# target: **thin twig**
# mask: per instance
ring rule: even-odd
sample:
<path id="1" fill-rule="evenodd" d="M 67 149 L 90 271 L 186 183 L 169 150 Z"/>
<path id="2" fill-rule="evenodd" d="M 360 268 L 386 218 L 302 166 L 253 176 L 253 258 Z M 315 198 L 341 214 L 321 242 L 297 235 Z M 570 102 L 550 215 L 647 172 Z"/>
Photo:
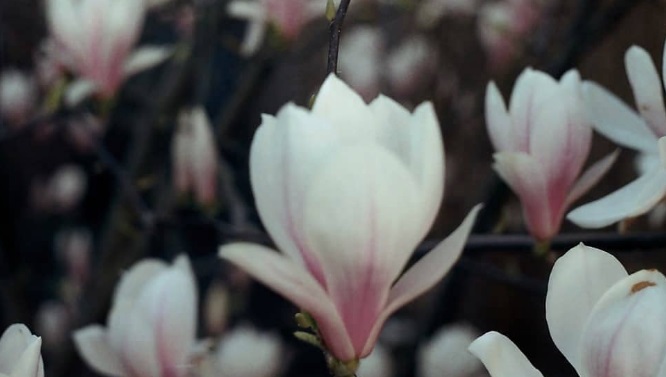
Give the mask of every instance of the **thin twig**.
<path id="1" fill-rule="evenodd" d="M 327 73 L 330 74 L 332 73 L 337 75 L 338 55 L 339 52 L 340 38 L 342 27 L 351 0 L 342 0 L 337 10 L 334 18 L 331 22 L 329 28 L 329 45 L 328 56 Z"/>

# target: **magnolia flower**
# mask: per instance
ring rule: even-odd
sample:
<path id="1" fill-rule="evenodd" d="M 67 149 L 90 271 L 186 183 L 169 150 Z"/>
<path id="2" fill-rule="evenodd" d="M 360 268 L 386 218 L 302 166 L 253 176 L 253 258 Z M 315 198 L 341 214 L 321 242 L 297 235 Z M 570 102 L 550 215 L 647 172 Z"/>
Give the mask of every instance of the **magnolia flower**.
<path id="1" fill-rule="evenodd" d="M 282 361 L 285 356 L 283 346 L 279 338 L 274 334 L 260 332 L 250 327 L 241 326 L 226 334 L 222 339 L 214 356 L 216 372 L 211 376 L 224 377 L 277 377 L 282 369 Z"/>
<path id="2" fill-rule="evenodd" d="M 232 0 L 227 7 L 228 13 L 233 17 L 248 20 L 248 28 L 241 47 L 241 54 L 250 55 L 256 52 L 260 47 L 269 24 L 275 27 L 286 39 L 291 40 L 295 39 L 306 24 L 310 21 L 325 14 L 326 1 L 316 0 Z"/>
<path id="3" fill-rule="evenodd" d="M 377 344 L 371 354 L 361 362 L 356 374 L 359 377 L 393 377 L 395 374 L 395 369 L 393 365 L 393 360 L 390 351 L 380 343 Z"/>
<path id="4" fill-rule="evenodd" d="M 172 148 L 172 162 L 174 186 L 180 194 L 193 192 L 198 202 L 206 205 L 214 202 L 216 197 L 218 164 L 217 150 L 213 133 L 207 115 L 202 108 L 198 107 L 181 113 L 179 117 L 178 128 L 173 137 Z"/>
<path id="5" fill-rule="evenodd" d="M 570 250 L 555 263 L 550 277 L 546 302 L 546 317 L 551 336 L 555 344 L 581 377 L 643 376 L 648 377 L 663 376 L 666 362 L 666 277 L 656 270 L 642 270 L 629 275 L 618 260 L 606 252 L 580 244 Z M 470 351 L 480 358 L 493 377 L 542 377 L 540 373 L 508 338 L 496 332 L 490 332 L 477 339 L 470 347 Z"/>
<path id="6" fill-rule="evenodd" d="M 67 100 L 72 105 L 94 92 L 104 97 L 111 97 L 116 93 L 124 78 L 159 63 L 167 57 L 168 49 L 153 47 L 144 47 L 132 52 L 132 48 L 139 38 L 146 10 L 145 1 L 133 0 L 47 0 L 47 19 L 50 30 L 60 49 L 59 54 L 64 55 L 63 63 L 81 77 L 68 89 Z"/>
<path id="7" fill-rule="evenodd" d="M 108 320 L 108 329 L 95 324 L 74 332 L 75 345 L 82 358 L 97 372 L 110 376 L 153 377 L 182 377 L 187 375 L 189 353 L 194 343 L 197 313 L 197 292 L 194 278 L 188 259 L 181 255 L 171 267 L 159 260 L 145 260 L 136 264 L 124 274 L 114 294 L 112 307 Z"/>
<path id="8" fill-rule="evenodd" d="M 471 377 L 480 371 L 482 367 L 478 359 L 471 354 L 467 350 L 469 346 L 478 336 L 478 332 L 470 326 L 461 324 L 454 324 L 440 329 L 433 337 L 433 338 L 419 348 L 418 357 L 418 377 L 438 377 L 442 376 L 453 377 Z"/>
<path id="9" fill-rule="evenodd" d="M 10 124 L 16 125 L 27 120 L 36 103 L 37 90 L 35 80 L 26 74 L 14 69 L 10 69 L 2 72 L 0 76 L 0 117 L 8 120 Z"/>
<path id="10" fill-rule="evenodd" d="M 444 158 L 441 134 L 432 104 L 422 104 L 411 114 L 394 101 L 381 96 L 368 105 L 354 92 L 334 75 L 330 75 L 321 88 L 311 111 L 291 104 L 285 105 L 275 117 L 266 115 L 255 135 L 250 152 L 250 176 L 257 208 L 263 222 L 282 254 L 260 245 L 241 243 L 221 247 L 220 256 L 245 269 L 254 277 L 292 301 L 315 319 L 325 347 L 338 360 L 351 363 L 370 354 L 383 324 L 392 313 L 431 287 L 442 278 L 459 256 L 478 210 L 474 209 L 457 230 L 398 279 L 413 250 L 426 234 L 436 216 L 443 194 Z"/>
<path id="11" fill-rule="evenodd" d="M 592 82 L 584 82 L 583 87 L 584 99 L 591 114 L 595 130 L 620 145 L 636 150 L 640 153 L 638 161 L 638 165 L 641 175 L 631 183 L 605 197 L 582 206 L 569 213 L 568 219 L 580 226 L 588 228 L 600 228 L 624 219 L 641 215 L 653 208 L 666 196 L 666 138 L 666 110 L 664 106 L 663 93 L 657 70 L 648 53 L 640 47 L 633 46 L 626 52 L 625 59 L 626 69 L 640 115 L 633 111 L 618 98 L 602 87 Z M 666 72 L 666 63 L 663 68 Z"/>
<path id="12" fill-rule="evenodd" d="M 508 111 L 499 91 L 493 82 L 489 84 L 486 94 L 486 118 L 489 135 L 496 150 L 494 168 L 504 180 L 520 198 L 527 227 L 532 236 L 540 241 L 546 241 L 559 232 L 562 219 L 567 208 L 594 185 L 612 165 L 616 156 L 612 154 L 596 163 L 581 176 L 580 173 L 589 153 L 592 131 L 581 103 L 580 80 L 577 71 L 569 71 L 559 83 L 543 73 L 528 68 L 520 76 L 515 84 Z"/>
<path id="13" fill-rule="evenodd" d="M 44 369 L 40 351 L 42 342 L 40 337 L 34 336 L 24 324 L 13 324 L 5 330 L 0 339 L 0 377 L 44 377 Z"/>

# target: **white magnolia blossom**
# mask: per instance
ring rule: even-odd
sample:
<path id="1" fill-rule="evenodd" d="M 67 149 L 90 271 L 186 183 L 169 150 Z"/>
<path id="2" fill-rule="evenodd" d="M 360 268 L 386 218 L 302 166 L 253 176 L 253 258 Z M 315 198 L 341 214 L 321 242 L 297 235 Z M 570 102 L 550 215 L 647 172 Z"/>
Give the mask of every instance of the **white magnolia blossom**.
<path id="1" fill-rule="evenodd" d="M 569 251 L 556 262 L 551 273 L 546 300 L 546 317 L 551 336 L 555 344 L 575 369 L 580 377 L 662 377 L 666 371 L 666 277 L 656 270 L 642 270 L 630 275 L 616 258 L 606 252 L 580 244 Z M 544 377 L 508 338 L 496 332 L 489 332 L 474 341 L 468 349 L 482 360 L 492 377 Z"/>
<path id="2" fill-rule="evenodd" d="M 277 377 L 283 368 L 284 348 L 279 338 L 274 334 L 264 333 L 247 326 L 242 326 L 234 329 L 223 337 L 214 356 L 215 362 L 216 376 L 221 377 Z"/>
<path id="3" fill-rule="evenodd" d="M 468 351 L 468 346 L 479 336 L 478 331 L 468 325 L 460 324 L 454 324 L 441 329 L 426 343 L 421 346 L 418 353 L 417 377 L 469 377 L 474 375 L 482 369 L 482 364 L 478 359 Z"/>
<path id="4" fill-rule="evenodd" d="M 594 123 L 595 130 L 618 144 L 639 151 L 638 167 L 641 173 L 639 177 L 624 187 L 602 198 L 582 206 L 569 213 L 567 218 L 578 225 L 587 228 L 600 228 L 627 218 L 635 217 L 644 214 L 656 206 L 666 195 L 666 122 L 666 110 L 664 106 L 663 91 L 657 70 L 648 53 L 640 47 L 633 46 L 625 54 L 625 64 L 627 73 L 634 95 L 639 113 L 631 109 L 619 99 L 604 88 L 594 82 L 585 82 L 583 88 L 584 98 Z M 662 69 L 666 71 L 666 63 Z"/>
<path id="5" fill-rule="evenodd" d="M 36 102 L 37 90 L 35 80 L 30 76 L 18 70 L 12 69 L 4 70 L 0 76 L 0 117 L 10 121 L 11 125 L 26 121 Z"/>

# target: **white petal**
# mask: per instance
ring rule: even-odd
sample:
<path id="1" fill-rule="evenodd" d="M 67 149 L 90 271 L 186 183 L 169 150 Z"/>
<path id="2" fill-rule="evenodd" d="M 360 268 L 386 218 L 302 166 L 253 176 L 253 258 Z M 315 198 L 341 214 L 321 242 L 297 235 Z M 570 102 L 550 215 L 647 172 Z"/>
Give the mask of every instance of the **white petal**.
<path id="1" fill-rule="evenodd" d="M 444 150 L 439 124 L 432 104 L 427 102 L 422 104 L 411 114 L 396 102 L 381 95 L 371 103 L 370 107 L 381 124 L 377 129 L 379 141 L 400 158 L 412 173 L 421 192 L 422 204 L 423 208 L 422 227 L 423 237 L 427 232 L 439 211 L 444 189 Z"/>
<path id="2" fill-rule="evenodd" d="M 596 83 L 587 81 L 583 83 L 583 97 L 585 102 L 595 130 L 616 143 L 623 146 L 647 153 L 656 153 L 656 136 L 643 120 L 631 109 L 619 99 L 607 90 Z"/>
<path id="3" fill-rule="evenodd" d="M 160 260 L 154 259 L 144 259 L 132 266 L 128 271 L 124 272 L 121 279 L 114 292 L 113 303 L 114 303 L 122 299 L 131 301 L 133 302 L 141 293 L 146 284 L 168 268 L 167 264 Z"/>
<path id="4" fill-rule="evenodd" d="M 174 53 L 172 48 L 152 46 L 146 46 L 138 49 L 133 52 L 124 63 L 123 71 L 126 76 L 129 76 L 152 67 L 161 63 Z"/>
<path id="5" fill-rule="evenodd" d="M 44 377 L 43 365 L 41 355 L 41 345 L 42 343 L 41 338 L 35 338 L 26 348 L 17 360 L 14 360 L 15 364 L 10 374 L 10 377 Z"/>
<path id="6" fill-rule="evenodd" d="M 546 301 L 546 317 L 552 339 L 560 351 L 582 376 L 581 361 L 580 338 L 585 324 L 594 306 L 604 293 L 614 284 L 627 276 L 627 272 L 619 261 L 610 254 L 598 249 L 580 244 L 567 252 L 555 262 L 550 276 Z"/>
<path id="7" fill-rule="evenodd" d="M 16 362 L 27 347 L 37 339 L 25 325 L 21 324 L 13 324 L 4 331 L 0 340 L 0 373 L 9 374 L 13 368 Z"/>
<path id="8" fill-rule="evenodd" d="M 658 166 L 656 169 L 641 176 L 624 187 L 602 198 L 577 208 L 567 215 L 567 219 L 582 227 L 589 228 L 600 228 L 614 223 L 626 218 L 636 217 L 645 213 L 654 207 L 666 194 L 666 170 Z"/>
<path id="9" fill-rule="evenodd" d="M 80 23 L 79 10 L 77 9 L 73 0 L 48 0 L 46 3 L 46 11 L 47 19 L 51 32 L 59 43 L 65 46 L 69 49 L 73 49 L 75 54 L 81 48 L 80 44 L 84 35 Z"/>
<path id="10" fill-rule="evenodd" d="M 227 6 L 227 11 L 230 16 L 236 18 L 242 18 L 250 20 L 266 20 L 267 17 L 266 10 L 263 5 L 259 2 L 255 1 L 241 0 L 235 0 L 229 2 Z"/>
<path id="11" fill-rule="evenodd" d="M 100 373 L 107 375 L 120 377 L 125 375 L 121 362 L 116 353 L 110 346 L 105 329 L 97 325 L 93 325 L 80 329 L 74 332 L 73 337 L 74 343 L 78 353 L 91 368 Z"/>
<path id="12" fill-rule="evenodd" d="M 625 54 L 625 64 L 627 73 L 633 92 L 637 106 L 643 118 L 657 136 L 666 136 L 666 111 L 664 107 L 663 90 L 657 70 L 649 54 L 643 49 L 633 45 Z"/>
<path id="13" fill-rule="evenodd" d="M 418 221 L 410 222 L 404 219 L 421 219 L 416 182 L 405 166 L 397 157 L 378 145 L 369 144 L 342 148 L 330 162 L 321 168 L 305 198 L 305 209 L 304 234 L 310 248 L 317 253 L 326 278 L 327 289 L 341 314 L 357 351 L 363 348 L 369 332 L 386 301 L 391 284 L 403 268 L 422 236 L 421 227 Z"/>
<path id="14" fill-rule="evenodd" d="M 513 342 L 503 335 L 496 332 L 488 332 L 474 341 L 469 348 L 470 352 L 477 356 L 484 364 L 492 377 L 544 377 L 529 361 Z"/>
<path id="15" fill-rule="evenodd" d="M 351 142 L 374 141 L 376 130 L 380 126 L 375 116 L 368 106 L 364 103 L 363 99 L 345 83 L 335 75 L 332 74 L 327 77 L 317 95 L 312 109 L 312 113 L 320 117 L 329 121 L 337 132 L 347 141 Z"/>
<path id="16" fill-rule="evenodd" d="M 364 354 L 370 352 L 384 323 L 391 314 L 432 287 L 441 280 L 459 258 L 480 209 L 482 205 L 477 205 L 470 212 L 459 227 L 402 275 L 391 289 L 388 302 L 375 324 L 364 350 Z"/>
<path id="17" fill-rule="evenodd" d="M 615 162 L 619 154 L 619 150 L 617 150 L 594 163 L 579 178 L 571 189 L 566 200 L 566 207 L 569 207 L 574 202 L 586 193 L 605 175 Z"/>
<path id="18" fill-rule="evenodd" d="M 531 131 L 535 124 L 534 115 L 538 114 L 542 109 L 551 105 L 559 90 L 559 85 L 553 78 L 541 72 L 533 70 L 528 68 L 519 76 L 514 87 L 510 101 L 509 110 L 513 121 L 512 124 L 514 128 L 513 147 L 513 151 L 529 152 L 530 137 Z"/>
<path id="19" fill-rule="evenodd" d="M 288 258 L 263 246 L 246 243 L 236 243 L 220 247 L 219 256 L 239 266 L 256 279 L 265 284 L 313 316 L 317 321 L 317 325 L 323 333 L 337 335 L 326 340 L 329 350 L 342 360 L 350 360 L 355 356 L 354 351 L 346 331 L 335 307 L 322 287 L 301 267 Z"/>
<path id="20" fill-rule="evenodd" d="M 662 364 L 666 356 L 666 299 L 666 278 L 656 270 L 642 270 L 618 282 L 602 296 L 591 315 L 582 337 L 582 349 L 583 375 L 593 377 L 662 376 L 658 373 L 662 368 Z"/>
<path id="21" fill-rule="evenodd" d="M 258 211 L 264 225 L 280 250 L 296 261 L 302 260 L 319 281 L 324 282 L 316 256 L 305 247 L 303 231 L 303 203 L 306 189 L 321 166 L 340 145 L 337 134 L 330 123 L 309 113 L 303 109 L 288 103 L 278 114 L 276 118 L 265 115 L 259 128 L 255 134 L 250 151 L 250 171 L 252 187 Z"/>
<path id="22" fill-rule="evenodd" d="M 487 87 L 485 98 L 485 116 L 487 128 L 491 142 L 497 152 L 506 151 L 513 151 L 513 138 L 517 136 L 513 132 L 512 121 L 507 111 L 506 105 L 502 96 L 494 82 L 490 82 Z"/>

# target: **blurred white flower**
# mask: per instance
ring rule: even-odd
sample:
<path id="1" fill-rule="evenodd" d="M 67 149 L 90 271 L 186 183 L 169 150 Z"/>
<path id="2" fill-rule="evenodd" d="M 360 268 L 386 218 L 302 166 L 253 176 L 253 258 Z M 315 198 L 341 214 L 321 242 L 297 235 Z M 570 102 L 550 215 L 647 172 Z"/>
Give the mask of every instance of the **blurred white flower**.
<path id="1" fill-rule="evenodd" d="M 416 15 L 418 24 L 422 27 L 428 28 L 433 26 L 443 17 L 448 15 L 455 16 L 472 16 L 477 10 L 478 6 L 478 0 L 422 0 L 418 6 Z"/>
<path id="2" fill-rule="evenodd" d="M 381 32 L 377 27 L 369 26 L 357 26 L 342 34 L 339 57 L 339 66 L 340 76 L 356 91 L 367 101 L 374 99 L 379 94 L 384 52 L 383 46 L 384 42 Z"/>
<path id="3" fill-rule="evenodd" d="M 387 78 L 395 96 L 405 97 L 414 93 L 423 83 L 424 79 L 428 77 L 435 67 L 435 64 L 433 52 L 434 50 L 425 37 L 418 35 L 413 35 L 404 40 L 401 44 L 390 52 L 386 60 L 386 66 Z"/>
<path id="4" fill-rule="evenodd" d="M 87 178 L 83 169 L 75 165 L 66 165 L 57 169 L 49 180 L 48 189 L 48 195 L 52 207 L 58 211 L 63 212 L 70 210 L 79 203 L 87 187 Z"/>
<path id="5" fill-rule="evenodd" d="M 418 377 L 470 377 L 476 374 L 482 370 L 482 363 L 472 354 L 468 350 L 469 345 L 479 336 L 478 332 L 469 325 L 459 324 L 455 324 L 441 328 L 428 342 L 420 346 L 418 353 L 417 374 Z"/>
<path id="6" fill-rule="evenodd" d="M 41 304 L 35 316 L 35 320 L 37 331 L 43 336 L 43 348 L 53 356 L 54 356 L 62 350 L 69 337 L 69 329 L 71 317 L 67 308 L 63 303 L 56 301 L 48 301 Z"/>
<path id="7" fill-rule="evenodd" d="M 0 117 L 6 120 L 10 126 L 17 126 L 28 120 L 31 111 L 33 110 L 37 100 L 37 91 L 36 84 L 33 78 L 27 74 L 15 69 L 9 69 L 4 71 L 0 75 Z"/>
<path id="8" fill-rule="evenodd" d="M 218 346 L 215 356 L 216 365 L 219 377 L 277 377 L 282 370 L 284 353 L 283 346 L 279 338 L 273 334 L 260 332 L 252 327 L 242 326 L 234 329 L 224 336 Z"/>
<path id="9" fill-rule="evenodd" d="M 377 344 L 369 356 L 362 360 L 356 374 L 359 377 L 393 377 L 394 375 L 393 361 L 390 352 L 380 343 Z"/>

